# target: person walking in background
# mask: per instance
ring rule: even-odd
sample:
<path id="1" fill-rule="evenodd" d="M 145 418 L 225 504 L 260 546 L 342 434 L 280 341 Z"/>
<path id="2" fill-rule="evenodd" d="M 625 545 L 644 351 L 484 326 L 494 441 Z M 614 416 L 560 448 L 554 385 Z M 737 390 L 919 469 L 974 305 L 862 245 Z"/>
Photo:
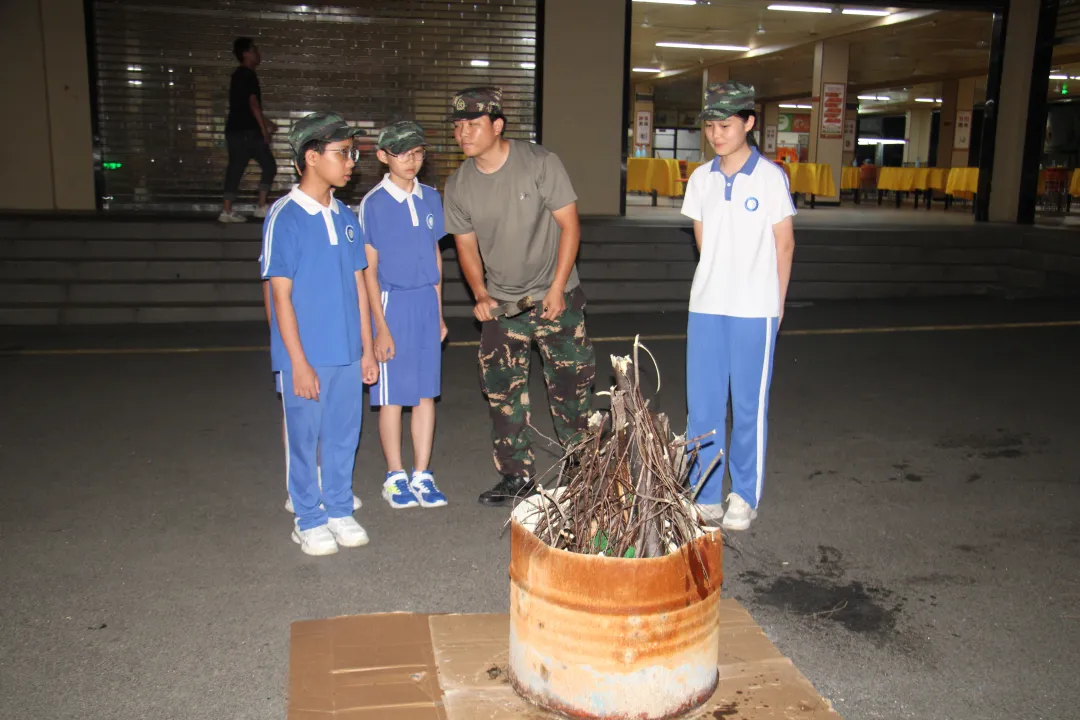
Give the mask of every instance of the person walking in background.
<path id="1" fill-rule="evenodd" d="M 270 146 L 271 137 L 275 129 L 274 123 L 263 115 L 261 89 L 255 69 L 262 62 L 260 53 L 252 38 L 242 37 L 234 41 L 233 52 L 240 64 L 232 74 L 229 92 L 229 110 L 225 131 L 228 156 L 223 199 L 223 209 L 218 218 L 219 222 L 230 223 L 245 222 L 247 218 L 232 208 L 244 173 L 250 160 L 255 159 L 262 169 L 258 190 L 258 206 L 253 216 L 263 219 L 267 213 L 268 195 L 276 173 L 276 164 Z"/>

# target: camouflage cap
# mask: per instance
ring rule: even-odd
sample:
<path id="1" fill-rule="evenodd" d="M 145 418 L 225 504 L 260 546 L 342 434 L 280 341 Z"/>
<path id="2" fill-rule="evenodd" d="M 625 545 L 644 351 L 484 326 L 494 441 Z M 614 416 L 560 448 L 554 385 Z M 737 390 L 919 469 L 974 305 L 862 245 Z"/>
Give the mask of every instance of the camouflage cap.
<path id="1" fill-rule="evenodd" d="M 295 154 L 299 154 L 303 146 L 313 140 L 319 140 L 327 142 L 335 142 L 358 136 L 363 136 L 367 134 L 363 129 L 350 127 L 339 114 L 331 112 L 316 112 L 308 115 L 296 122 L 287 134 L 288 141 Z"/>
<path id="2" fill-rule="evenodd" d="M 743 110 L 753 110 L 755 106 L 754 100 L 755 88 L 751 85 L 735 81 L 729 81 L 718 83 L 710 84 L 705 94 L 703 110 L 698 117 L 702 120 L 723 120 Z"/>
<path id="3" fill-rule="evenodd" d="M 379 134 L 376 147 L 380 150 L 386 151 L 393 155 L 397 155 L 427 144 L 425 140 L 424 132 L 420 125 L 412 121 L 402 120 L 383 128 Z"/>
<path id="4" fill-rule="evenodd" d="M 449 118 L 451 120 L 470 119 L 486 115 L 495 115 L 502 114 L 502 89 L 497 87 L 477 87 L 463 90 L 456 94 L 452 101 L 453 110 Z"/>

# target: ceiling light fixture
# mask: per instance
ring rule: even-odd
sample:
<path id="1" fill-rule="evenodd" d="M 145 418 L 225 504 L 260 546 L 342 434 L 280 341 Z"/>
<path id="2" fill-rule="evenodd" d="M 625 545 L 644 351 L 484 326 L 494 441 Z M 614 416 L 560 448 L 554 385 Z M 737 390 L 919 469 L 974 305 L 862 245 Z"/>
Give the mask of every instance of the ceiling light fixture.
<path id="1" fill-rule="evenodd" d="M 800 104 L 779 104 L 777 107 L 787 109 L 812 109 L 812 105 Z"/>
<path id="2" fill-rule="evenodd" d="M 924 103 L 930 103 L 941 102 L 941 99 L 927 98 L 915 98 L 915 102 Z"/>
<path id="3" fill-rule="evenodd" d="M 671 42 L 657 42 L 655 46 L 668 48 L 685 49 L 712 50 L 716 51 L 745 52 L 751 49 L 746 46 L 703 44 Z"/>
<path id="4" fill-rule="evenodd" d="M 1049 80 L 1065 80 L 1069 79 L 1067 75 L 1061 74 L 1053 74 L 1049 75 Z"/>
<path id="5" fill-rule="evenodd" d="M 481 60 L 475 59 L 470 61 L 470 65 L 474 67 L 488 67 L 490 64 L 488 60 Z"/>
<path id="6" fill-rule="evenodd" d="M 841 14 L 848 15 L 880 17 L 885 17 L 891 15 L 891 11 L 883 10 L 866 9 L 856 8 L 844 8 Z"/>
<path id="7" fill-rule="evenodd" d="M 777 11 L 810 13 L 832 14 L 832 8 L 827 7 L 804 5 L 786 5 L 774 4 L 767 7 L 768 10 Z"/>
<path id="8" fill-rule="evenodd" d="M 521 62 L 520 65 L 521 68 L 529 70 L 535 69 L 536 66 L 534 62 Z"/>
<path id="9" fill-rule="evenodd" d="M 662 71 L 662 68 L 640 67 L 635 67 L 631 69 L 633 72 L 644 73 L 657 73 Z"/>
<path id="10" fill-rule="evenodd" d="M 691 6 L 697 4 L 697 0 L 632 0 L 635 2 L 672 5 Z"/>
<path id="11" fill-rule="evenodd" d="M 891 145 L 906 144 L 907 140 L 901 139 L 879 138 L 860 137 L 858 140 L 858 144 L 863 146 L 874 145 Z"/>

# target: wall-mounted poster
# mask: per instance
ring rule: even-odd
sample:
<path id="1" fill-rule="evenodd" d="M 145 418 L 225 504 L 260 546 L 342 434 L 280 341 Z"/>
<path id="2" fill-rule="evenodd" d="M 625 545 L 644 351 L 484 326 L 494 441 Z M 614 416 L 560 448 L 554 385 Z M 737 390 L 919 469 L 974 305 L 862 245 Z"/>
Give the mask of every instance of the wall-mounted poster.
<path id="1" fill-rule="evenodd" d="M 777 126 L 773 125 L 768 125 L 765 127 L 764 140 L 764 152 L 767 154 L 773 154 L 776 152 Z"/>
<path id="2" fill-rule="evenodd" d="M 646 145 L 650 144 L 652 132 L 652 114 L 648 111 L 638 111 L 637 115 L 636 134 L 635 144 L 640 145 Z"/>
<path id="3" fill-rule="evenodd" d="M 844 131 L 843 122 L 845 105 L 846 85 L 842 83 L 824 83 L 820 100 L 821 116 L 821 123 L 820 138 L 837 139 L 842 138 Z"/>
<path id="4" fill-rule="evenodd" d="M 856 119 L 850 118 L 844 121 L 843 151 L 848 152 L 854 151 L 856 139 Z"/>
<path id="5" fill-rule="evenodd" d="M 972 111 L 968 110 L 957 111 L 954 138 L 954 149 L 958 149 L 963 150 L 970 149 L 970 143 L 972 116 Z"/>

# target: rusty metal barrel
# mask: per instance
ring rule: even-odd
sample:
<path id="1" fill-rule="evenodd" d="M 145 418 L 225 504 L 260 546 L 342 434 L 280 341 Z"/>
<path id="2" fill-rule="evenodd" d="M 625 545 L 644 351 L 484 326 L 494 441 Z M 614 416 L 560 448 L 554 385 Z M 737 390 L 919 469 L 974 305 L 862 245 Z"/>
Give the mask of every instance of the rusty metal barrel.
<path id="1" fill-rule="evenodd" d="M 722 577 L 722 544 L 719 532 L 704 535 L 697 540 L 664 557 L 640 559 L 578 554 L 552 548 L 537 538 L 516 511 L 511 528 L 511 582 L 509 676 L 516 693 L 542 707 L 575 718 L 595 720 L 658 720 L 677 717 L 709 700 L 718 682 L 719 621 L 718 607 Z"/>

